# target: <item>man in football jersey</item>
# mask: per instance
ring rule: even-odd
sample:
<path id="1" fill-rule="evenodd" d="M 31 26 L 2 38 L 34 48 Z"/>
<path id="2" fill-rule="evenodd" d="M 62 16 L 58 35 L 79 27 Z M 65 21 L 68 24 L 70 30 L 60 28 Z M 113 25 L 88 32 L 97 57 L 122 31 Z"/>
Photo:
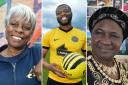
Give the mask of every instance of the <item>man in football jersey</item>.
<path id="1" fill-rule="evenodd" d="M 61 68 L 61 63 L 65 55 L 69 53 L 74 52 L 81 53 L 82 51 L 84 55 L 85 54 L 86 42 L 86 36 L 85 32 L 82 31 L 72 26 L 71 22 L 72 18 L 72 13 L 71 9 L 68 5 L 64 4 L 60 5 L 59 5 L 56 10 L 56 14 L 57 20 L 59 24 L 59 27 L 53 29 L 46 33 L 47 34 L 43 36 L 43 42 L 42 40 L 43 50 L 43 67 L 47 68 L 49 71 L 48 79 L 47 84 L 48 85 L 66 85 L 64 84 L 73 85 L 82 85 L 81 78 L 79 79 L 68 79 L 64 73 L 63 72 Z M 50 51 L 50 64 L 45 61 L 45 59 L 44 59 L 48 51 L 49 49 Z"/>

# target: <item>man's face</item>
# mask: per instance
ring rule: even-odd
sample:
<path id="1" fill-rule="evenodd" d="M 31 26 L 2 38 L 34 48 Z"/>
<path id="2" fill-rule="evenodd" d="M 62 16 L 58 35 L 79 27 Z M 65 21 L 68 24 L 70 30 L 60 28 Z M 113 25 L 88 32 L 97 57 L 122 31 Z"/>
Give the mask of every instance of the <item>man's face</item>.
<path id="1" fill-rule="evenodd" d="M 92 37 L 91 41 L 92 51 L 94 55 L 95 56 L 105 59 L 109 59 L 113 57 L 118 53 L 121 45 L 122 44 L 123 36 L 122 30 L 120 26 L 115 22 L 109 19 L 105 19 L 101 21 L 100 21 L 95 25 L 93 30 L 92 31 Z"/>
<path id="2" fill-rule="evenodd" d="M 16 16 L 15 14 L 11 16 L 13 17 L 10 18 L 10 22 L 9 23 L 6 27 L 6 38 L 8 42 L 8 45 L 12 47 L 19 48 L 25 47 L 23 46 L 26 45 L 28 41 L 29 41 L 31 36 L 33 32 L 32 26 L 30 22 L 26 21 L 23 17 Z"/>
<path id="3" fill-rule="evenodd" d="M 71 23 L 72 15 L 71 8 L 70 10 L 69 6 L 65 5 L 61 5 L 63 6 L 59 6 L 56 11 L 57 20 L 59 24 L 63 26 L 67 25 Z"/>

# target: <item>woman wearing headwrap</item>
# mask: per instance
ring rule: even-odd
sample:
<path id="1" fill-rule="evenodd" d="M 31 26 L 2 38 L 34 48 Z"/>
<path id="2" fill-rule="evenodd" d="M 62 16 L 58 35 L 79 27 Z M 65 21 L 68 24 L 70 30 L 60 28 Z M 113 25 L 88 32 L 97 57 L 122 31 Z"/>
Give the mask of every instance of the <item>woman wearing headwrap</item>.
<path id="1" fill-rule="evenodd" d="M 89 29 L 91 33 L 92 38 L 91 39 L 92 55 L 89 55 L 87 61 L 88 61 L 87 68 L 87 79 L 88 85 L 124 85 L 126 82 L 126 80 L 125 70 L 122 69 L 122 65 L 118 62 L 117 61 L 114 57 L 116 55 L 117 55 L 120 49 L 120 47 L 124 39 L 126 39 L 128 36 L 128 17 L 121 11 L 115 8 L 111 7 L 103 7 L 96 11 L 91 17 L 89 21 Z"/>

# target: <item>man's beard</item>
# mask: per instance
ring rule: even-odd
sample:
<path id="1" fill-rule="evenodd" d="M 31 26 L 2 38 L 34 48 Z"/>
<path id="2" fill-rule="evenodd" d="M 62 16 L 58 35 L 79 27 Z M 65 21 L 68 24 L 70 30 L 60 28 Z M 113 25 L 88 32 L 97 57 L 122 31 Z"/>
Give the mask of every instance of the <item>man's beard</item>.
<path id="1" fill-rule="evenodd" d="M 68 16 L 68 18 L 67 22 L 65 22 L 63 23 L 60 18 L 57 18 L 58 23 L 63 26 L 70 24 L 72 19 L 72 16 Z"/>

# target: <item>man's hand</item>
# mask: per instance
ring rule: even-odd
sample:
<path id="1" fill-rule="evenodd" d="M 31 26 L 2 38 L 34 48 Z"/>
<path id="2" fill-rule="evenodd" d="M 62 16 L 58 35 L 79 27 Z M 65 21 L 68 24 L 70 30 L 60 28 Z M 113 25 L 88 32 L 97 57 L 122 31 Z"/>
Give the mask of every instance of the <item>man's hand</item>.
<path id="1" fill-rule="evenodd" d="M 60 77 L 65 78 L 66 76 L 62 70 L 62 68 L 56 64 L 54 63 L 51 64 L 50 63 L 48 67 L 50 71 L 51 71 Z"/>

